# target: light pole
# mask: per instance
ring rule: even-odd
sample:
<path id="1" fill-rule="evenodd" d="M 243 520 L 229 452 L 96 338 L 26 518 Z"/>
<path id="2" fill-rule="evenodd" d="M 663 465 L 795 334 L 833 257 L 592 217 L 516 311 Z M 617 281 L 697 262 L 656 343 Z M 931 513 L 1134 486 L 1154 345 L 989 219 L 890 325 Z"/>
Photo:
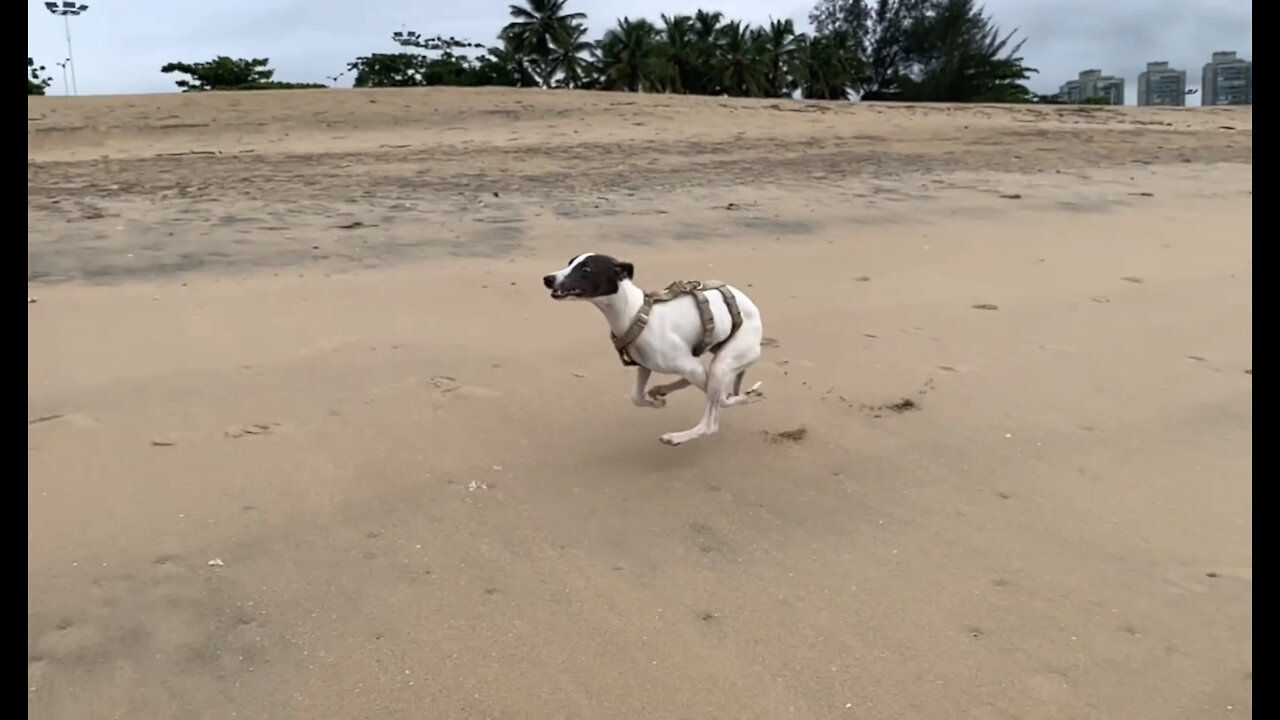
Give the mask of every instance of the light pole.
<path id="1" fill-rule="evenodd" d="M 402 46 L 407 47 L 421 47 L 421 33 L 414 31 L 403 30 L 392 32 L 393 41 Z"/>
<path id="2" fill-rule="evenodd" d="M 76 81 L 75 65 L 73 60 L 72 45 L 69 21 L 70 17 L 81 15 L 90 8 L 87 4 L 78 3 L 73 0 L 61 0 L 61 2 L 48 1 L 43 4 L 51 14 L 62 17 L 64 21 L 64 27 L 68 53 L 67 63 L 70 67 L 71 73 L 71 83 L 72 93 L 78 96 L 78 87 Z"/>
<path id="3" fill-rule="evenodd" d="M 68 65 L 71 63 L 69 58 L 63 61 L 55 63 L 62 69 L 62 71 L 64 82 L 64 96 L 70 96 L 70 86 L 68 80 Z"/>

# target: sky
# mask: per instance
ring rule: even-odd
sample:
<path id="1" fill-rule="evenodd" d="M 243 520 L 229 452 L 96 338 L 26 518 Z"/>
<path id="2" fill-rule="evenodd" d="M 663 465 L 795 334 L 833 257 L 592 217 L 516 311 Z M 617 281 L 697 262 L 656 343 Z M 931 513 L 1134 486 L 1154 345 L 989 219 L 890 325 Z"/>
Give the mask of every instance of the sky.
<path id="1" fill-rule="evenodd" d="M 158 69 L 168 61 L 200 62 L 220 55 L 269 58 L 279 81 L 327 82 L 357 56 L 398 50 L 389 33 L 403 29 L 491 43 L 508 18 L 505 0 L 365 0 L 188 0 L 182 3 L 153 0 L 82 0 L 91 8 L 70 21 L 78 91 L 81 95 L 174 92 L 177 75 L 163 76 Z M 1027 64 L 1041 71 L 1029 83 L 1037 92 L 1052 92 L 1086 67 L 1126 78 L 1126 103 L 1135 104 L 1137 77 L 1149 60 L 1165 60 L 1188 73 L 1189 87 L 1199 87 L 1201 67 L 1215 50 L 1234 50 L 1252 60 L 1252 0 L 987 0 L 985 8 L 1003 30 L 1017 29 L 1028 39 L 1022 51 Z M 623 16 L 658 18 L 659 14 L 691 13 L 701 7 L 753 23 L 766 23 L 770 17 L 789 17 L 806 30 L 811 2 L 800 0 L 704 0 L 700 3 L 662 0 L 569 0 L 568 9 L 587 13 L 590 34 L 596 38 Z M 49 94 L 63 94 L 62 69 L 55 65 L 68 57 L 63 21 L 49 14 L 40 0 L 28 0 L 28 51 L 54 80 Z M 350 74 L 337 84 L 350 86 Z"/>

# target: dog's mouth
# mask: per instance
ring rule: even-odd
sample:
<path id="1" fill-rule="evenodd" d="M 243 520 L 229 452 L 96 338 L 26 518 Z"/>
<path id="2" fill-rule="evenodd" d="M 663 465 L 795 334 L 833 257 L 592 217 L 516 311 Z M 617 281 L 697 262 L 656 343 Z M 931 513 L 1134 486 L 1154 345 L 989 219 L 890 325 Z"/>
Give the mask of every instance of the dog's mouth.
<path id="1" fill-rule="evenodd" d="M 584 291 L 579 289 L 553 289 L 550 294 L 552 299 L 560 300 L 577 297 L 581 297 L 584 295 Z"/>

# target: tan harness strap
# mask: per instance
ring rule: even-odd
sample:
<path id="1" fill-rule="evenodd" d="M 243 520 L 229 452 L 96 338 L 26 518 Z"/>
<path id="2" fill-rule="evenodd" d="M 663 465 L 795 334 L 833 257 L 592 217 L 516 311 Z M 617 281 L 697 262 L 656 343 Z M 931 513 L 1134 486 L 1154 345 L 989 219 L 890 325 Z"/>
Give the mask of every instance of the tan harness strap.
<path id="1" fill-rule="evenodd" d="M 634 366 L 638 364 L 631 358 L 628 348 L 636 341 L 647 325 L 652 307 L 656 299 L 654 295 L 646 294 L 641 307 L 631 325 L 622 336 L 610 335 L 615 347 L 624 366 Z"/>
<path id="2" fill-rule="evenodd" d="M 637 366 L 628 349 L 638 338 L 648 324 L 653 304 L 670 301 L 682 295 L 691 294 L 697 304 L 703 328 L 703 336 L 693 348 L 694 357 L 700 356 L 708 350 L 716 350 L 731 338 L 742 325 L 742 317 L 736 297 L 725 283 L 713 280 L 705 281 L 675 281 L 661 292 L 645 293 L 644 301 L 631 325 L 622 336 L 610 335 L 623 366 Z M 713 289 L 719 291 L 731 316 L 731 329 L 725 340 L 713 347 L 708 347 L 715 335 L 714 315 L 704 291 Z"/>
<path id="3" fill-rule="evenodd" d="M 725 343 L 734 336 L 741 326 L 743 321 L 736 297 L 729 287 L 722 285 L 717 288 L 721 295 L 731 316 L 731 329 L 725 340 L 709 350 L 715 352 Z M 704 321 L 704 330 L 706 339 L 710 337 L 715 327 L 707 328 L 705 318 Z"/>
<path id="4" fill-rule="evenodd" d="M 697 304 L 703 328 L 702 338 L 692 347 L 692 354 L 696 357 L 701 356 L 706 350 L 708 345 L 714 336 L 715 328 L 714 316 L 705 292 L 698 290 L 690 291 Z"/>

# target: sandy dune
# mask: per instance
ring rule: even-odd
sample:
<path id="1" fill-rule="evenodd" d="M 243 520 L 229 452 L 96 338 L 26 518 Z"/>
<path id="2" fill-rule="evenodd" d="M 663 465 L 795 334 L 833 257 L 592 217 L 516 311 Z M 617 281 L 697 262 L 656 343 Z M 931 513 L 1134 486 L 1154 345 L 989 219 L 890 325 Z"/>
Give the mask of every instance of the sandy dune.
<path id="1" fill-rule="evenodd" d="M 574 93 L 446 90 L 28 99 L 28 353 L 28 715 L 32 718 L 685 718 L 1140 719 L 1252 717 L 1252 111 L 853 105 Z M 624 256 L 648 288 L 682 277 L 720 277 L 748 290 L 764 311 L 769 347 L 748 381 L 763 380 L 768 402 L 725 412 L 720 435 L 671 449 L 656 437 L 696 422 L 700 397 L 683 392 L 660 411 L 637 409 L 595 309 L 550 302 L 538 279 L 585 249 Z"/>

